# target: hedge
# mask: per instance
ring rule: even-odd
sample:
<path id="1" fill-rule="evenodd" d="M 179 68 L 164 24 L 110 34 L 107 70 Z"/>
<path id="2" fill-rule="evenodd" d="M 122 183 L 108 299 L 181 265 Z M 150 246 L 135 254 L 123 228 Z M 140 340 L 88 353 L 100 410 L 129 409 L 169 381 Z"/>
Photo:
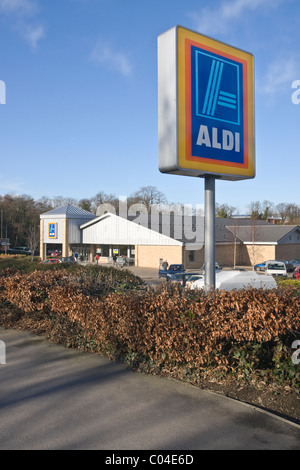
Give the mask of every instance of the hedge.
<path id="1" fill-rule="evenodd" d="M 116 282 L 117 271 L 112 268 L 111 272 L 97 279 L 94 274 L 86 272 L 74 274 L 65 270 L 41 271 L 25 274 L 7 269 L 0 272 L 0 301 L 7 306 L 0 313 L 0 325 L 31 329 L 65 345 L 104 354 L 113 359 L 125 361 L 140 370 L 167 375 L 199 383 L 202 378 L 214 375 L 218 377 L 230 376 L 244 380 L 248 378 L 288 384 L 293 387 L 299 387 L 300 371 L 299 365 L 293 364 L 291 345 L 295 339 L 300 339 L 300 298 L 292 288 L 269 291 L 249 289 L 241 291 L 205 293 L 185 290 L 178 287 L 163 285 L 155 290 L 141 290 L 142 284 L 141 280 L 123 272 L 127 282 Z"/>

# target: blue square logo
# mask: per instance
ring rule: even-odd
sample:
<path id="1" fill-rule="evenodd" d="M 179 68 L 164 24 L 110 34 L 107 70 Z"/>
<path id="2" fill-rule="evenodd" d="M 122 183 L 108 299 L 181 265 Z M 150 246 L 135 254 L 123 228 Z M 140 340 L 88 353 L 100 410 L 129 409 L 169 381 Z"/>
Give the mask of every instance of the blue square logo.
<path id="1" fill-rule="evenodd" d="M 243 65 L 227 56 L 223 56 L 195 46 L 191 46 L 191 102 L 192 144 L 192 153 L 193 157 L 205 158 L 240 164 L 244 164 L 244 153 L 243 144 L 244 140 L 243 117 Z"/>
<path id="2" fill-rule="evenodd" d="M 203 116 L 229 123 L 240 124 L 240 97 L 239 68 L 237 64 L 228 61 L 223 58 L 215 57 L 206 52 L 197 50 L 195 53 L 195 62 L 196 98 L 196 110 L 198 116 Z M 203 80 L 199 80 L 202 75 Z"/>
<path id="3" fill-rule="evenodd" d="M 56 223 L 49 223 L 48 228 L 48 237 L 51 238 L 56 238 Z"/>

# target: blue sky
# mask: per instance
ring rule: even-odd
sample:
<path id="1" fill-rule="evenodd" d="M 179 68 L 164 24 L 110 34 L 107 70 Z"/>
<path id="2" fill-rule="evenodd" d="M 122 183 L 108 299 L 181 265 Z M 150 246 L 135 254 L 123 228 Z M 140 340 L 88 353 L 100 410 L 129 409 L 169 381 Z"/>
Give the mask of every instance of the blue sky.
<path id="1" fill-rule="evenodd" d="M 230 204 L 242 213 L 251 201 L 269 200 L 276 204 L 283 202 L 300 203 L 298 194 L 299 178 L 299 140 L 300 106 L 292 103 L 292 83 L 300 78 L 300 4 L 299 0 L 18 0 L 0 0 L 0 79 L 6 83 L 6 105 L 0 105 L 0 194 L 12 193 L 28 194 L 37 199 L 43 196 L 64 196 L 78 199 L 91 197 L 100 191 L 125 197 L 142 186 L 153 185 L 163 192 L 169 201 L 195 205 L 204 203 L 204 179 L 161 174 L 158 169 L 157 106 L 157 36 L 178 24 L 250 52 L 255 56 L 256 179 L 237 182 L 216 181 L 216 202 Z"/>

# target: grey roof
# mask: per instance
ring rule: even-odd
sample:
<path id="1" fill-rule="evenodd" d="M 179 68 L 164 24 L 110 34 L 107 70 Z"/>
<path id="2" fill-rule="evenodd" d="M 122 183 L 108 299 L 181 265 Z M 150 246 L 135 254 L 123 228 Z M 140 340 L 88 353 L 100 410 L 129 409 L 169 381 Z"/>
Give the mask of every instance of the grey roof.
<path id="1" fill-rule="evenodd" d="M 254 225 L 242 226 L 227 226 L 228 230 L 238 237 L 238 239 L 245 243 L 245 242 L 268 243 L 278 243 L 283 238 L 291 232 L 298 229 L 300 234 L 300 227 L 293 225 L 279 225 L 269 224 L 265 225 L 253 224 Z"/>
<path id="2" fill-rule="evenodd" d="M 199 243 L 204 243 L 204 216 L 190 216 L 174 215 L 172 213 L 166 217 L 164 221 L 161 215 L 154 215 L 134 216 L 128 217 L 129 220 L 138 223 L 158 232 L 169 236 L 187 244 L 194 240 Z M 230 231 L 230 227 L 235 226 L 240 227 L 249 225 L 249 219 L 241 218 L 230 219 L 222 218 L 215 218 L 215 237 L 216 243 L 230 243 L 234 242 L 234 232 Z M 254 220 L 250 223 L 255 226 L 257 225 L 270 226 L 274 228 L 274 225 L 264 221 L 258 220 Z"/>
<path id="3" fill-rule="evenodd" d="M 48 218 L 49 217 L 78 218 L 83 219 L 81 218 L 92 219 L 97 217 L 93 214 L 89 212 L 70 204 L 68 204 L 61 207 L 53 209 L 41 215 L 42 219 L 44 217 Z"/>
<path id="4" fill-rule="evenodd" d="M 220 243 L 233 242 L 235 238 L 237 229 L 241 229 L 242 227 L 249 226 L 249 218 L 215 218 L 215 235 L 216 243 Z M 260 220 L 252 220 L 251 223 L 251 227 L 255 227 L 259 225 L 262 226 L 274 226 L 266 221 Z"/>

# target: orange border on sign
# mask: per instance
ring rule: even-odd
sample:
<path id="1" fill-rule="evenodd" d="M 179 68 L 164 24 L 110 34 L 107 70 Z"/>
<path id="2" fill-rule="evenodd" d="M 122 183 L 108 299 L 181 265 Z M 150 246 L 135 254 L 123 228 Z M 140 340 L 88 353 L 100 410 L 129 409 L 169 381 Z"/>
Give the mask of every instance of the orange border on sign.
<path id="1" fill-rule="evenodd" d="M 248 131 L 248 90 L 247 67 L 247 61 L 230 54 L 218 50 L 198 42 L 185 38 L 185 61 L 186 65 L 185 70 L 186 96 L 185 120 L 186 122 L 186 160 L 215 165 L 220 165 L 228 167 L 243 168 L 248 169 L 249 153 L 248 142 L 249 144 Z M 192 146 L 191 117 L 191 57 L 190 50 L 191 46 L 200 47 L 205 50 L 235 61 L 241 63 L 243 66 L 243 100 L 244 146 L 244 163 L 225 162 L 221 160 L 199 157 L 194 157 L 191 150 Z"/>

